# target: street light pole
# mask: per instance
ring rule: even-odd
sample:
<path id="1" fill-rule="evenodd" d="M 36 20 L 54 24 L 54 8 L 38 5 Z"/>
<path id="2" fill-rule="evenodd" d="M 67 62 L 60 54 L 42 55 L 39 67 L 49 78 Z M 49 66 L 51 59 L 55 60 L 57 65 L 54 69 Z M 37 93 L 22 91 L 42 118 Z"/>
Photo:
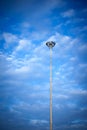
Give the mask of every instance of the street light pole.
<path id="1" fill-rule="evenodd" d="M 55 42 L 51 41 L 49 42 L 48 42 L 45 44 L 49 47 L 50 51 L 50 130 L 52 130 L 52 49 L 55 45 Z"/>
<path id="2" fill-rule="evenodd" d="M 50 48 L 50 130 L 52 130 L 52 48 Z"/>

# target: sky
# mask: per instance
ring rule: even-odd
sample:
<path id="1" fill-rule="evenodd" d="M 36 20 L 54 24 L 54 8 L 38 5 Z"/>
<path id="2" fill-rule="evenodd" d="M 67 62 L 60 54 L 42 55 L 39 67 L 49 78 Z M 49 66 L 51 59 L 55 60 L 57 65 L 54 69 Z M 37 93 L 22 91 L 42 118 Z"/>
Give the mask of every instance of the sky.
<path id="1" fill-rule="evenodd" d="M 54 41 L 56 44 L 52 50 L 53 54 L 52 58 L 53 72 L 52 79 L 53 77 L 53 130 L 87 130 L 87 0 L 2 0 L 0 3 L 0 130 L 49 130 L 49 90 L 50 86 L 49 81 L 50 72 L 49 68 L 50 62 L 49 60 L 50 56 L 49 48 L 45 45 L 47 41 Z"/>

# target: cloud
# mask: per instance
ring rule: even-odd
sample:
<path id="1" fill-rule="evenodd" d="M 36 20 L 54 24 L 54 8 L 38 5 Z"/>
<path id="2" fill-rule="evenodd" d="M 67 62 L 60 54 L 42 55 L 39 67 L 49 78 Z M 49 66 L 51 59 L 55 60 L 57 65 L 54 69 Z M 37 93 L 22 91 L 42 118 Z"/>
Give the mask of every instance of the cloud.
<path id="1" fill-rule="evenodd" d="M 56 130 L 59 129 L 63 130 L 63 129 L 67 130 L 68 129 L 72 129 L 76 130 L 77 129 L 81 130 L 82 129 L 86 129 L 87 128 L 86 125 L 80 123 L 76 124 L 70 124 L 72 123 L 65 125 L 61 125 L 57 127 L 55 127 Z"/>
<path id="2" fill-rule="evenodd" d="M 48 31 L 41 31 L 40 33 L 40 30 L 38 34 L 38 32 L 33 32 L 31 35 L 31 39 L 36 40 L 41 40 L 41 41 L 48 36 Z"/>
<path id="3" fill-rule="evenodd" d="M 32 119 L 34 120 L 30 120 L 30 124 L 35 125 L 41 125 L 48 124 L 48 121 L 46 120 L 42 120 Z"/>
<path id="4" fill-rule="evenodd" d="M 62 82 L 62 80 L 65 80 L 64 83 L 68 77 L 72 74 L 75 69 L 73 65 L 78 59 L 78 57 L 73 55 L 72 51 L 77 44 L 78 43 L 78 39 L 72 39 L 71 37 L 59 34 L 60 33 L 56 33 L 48 38 L 47 40 L 42 42 L 41 45 L 36 45 L 32 43 L 32 42 L 27 39 L 21 39 L 20 38 L 19 43 L 15 48 L 11 56 L 7 57 L 8 60 L 10 64 L 10 68 L 8 72 L 11 72 L 16 75 L 17 74 L 22 74 L 27 75 L 24 77 L 28 77 L 26 76 L 31 75 L 31 77 L 36 75 L 41 76 L 42 74 L 40 74 L 41 71 L 37 69 L 40 68 L 41 68 L 42 72 L 43 72 L 43 76 L 48 70 L 49 69 L 45 66 L 48 66 L 49 62 L 48 63 L 49 55 L 49 51 L 45 44 L 46 42 L 47 41 L 52 40 L 56 42 L 56 46 L 53 49 L 53 59 L 60 59 L 56 61 L 56 65 L 54 70 L 56 69 L 55 73 L 59 73 L 59 76 L 57 75 L 56 74 L 54 79 L 56 83 L 57 79 L 58 81 L 58 77 L 60 77 L 60 82 Z M 59 61 L 67 61 L 66 65 L 63 64 L 58 63 Z M 57 63 L 59 64 L 59 67 L 57 71 L 57 69 L 56 70 Z M 80 47 L 81 49 L 78 49 L 81 51 L 82 49 L 84 47 Z M 21 53 L 24 54 L 22 59 L 21 54 Z M 32 74 L 35 73 L 34 75 Z M 60 74 L 62 73 L 63 75 Z M 68 54 L 69 52 L 69 56 Z M 72 57 L 74 58 L 71 58 Z M 79 75 L 79 72 L 78 73 Z M 22 75 L 21 76 L 22 78 Z"/>
<path id="5" fill-rule="evenodd" d="M 29 57 L 29 56 L 32 57 L 30 56 L 33 52 L 34 47 L 35 49 L 35 44 L 32 43 L 29 39 L 25 38 L 23 39 L 19 39 L 17 47 L 16 45 L 14 49 L 13 50 L 13 51 L 11 55 L 15 57 L 19 57 L 19 58 L 23 57 L 27 57 L 23 59 L 25 59 Z M 18 58 L 17 58 L 17 59 L 18 59 Z"/>
<path id="6" fill-rule="evenodd" d="M 6 43 L 11 43 L 12 45 L 13 42 L 17 42 L 18 39 L 17 36 L 11 33 L 4 32 L 3 35 L 3 37 Z"/>
<path id="7" fill-rule="evenodd" d="M 22 28 L 29 28 L 31 26 L 29 22 L 24 22 L 21 24 Z"/>
<path id="8" fill-rule="evenodd" d="M 9 61 L 7 60 L 7 56 L 2 53 L 0 55 L 0 65 L 1 63 L 0 71 L 0 75 L 3 76 L 5 75 L 10 66 L 9 65 Z"/>
<path id="9" fill-rule="evenodd" d="M 82 96 L 80 95 L 86 96 L 87 94 L 87 90 L 77 89 L 73 89 L 69 92 L 75 96 L 76 95 Z"/>
<path id="10" fill-rule="evenodd" d="M 81 84 L 77 83 L 76 75 L 80 75 L 80 69 L 84 70 L 86 68 L 86 64 L 81 62 L 80 61 L 80 57 L 76 54 L 80 53 L 81 54 L 85 49 L 85 43 L 84 45 L 79 43 L 78 40 L 66 35 L 63 35 L 57 32 L 44 40 L 41 44 L 33 44 L 33 42 L 27 38 L 19 38 L 19 41 L 15 48 L 14 46 L 13 52 L 9 55 L 3 54 L 1 54 L 2 64 L 2 66 L 0 75 L 1 75 L 2 79 L 1 78 L 3 88 L 2 93 L 2 98 L 5 98 L 4 103 L 8 101 L 10 102 L 5 106 L 1 109 L 8 108 L 9 113 L 14 114 L 14 112 L 16 116 L 20 115 L 23 118 L 27 120 L 29 125 L 29 119 L 30 121 L 30 125 L 40 126 L 38 125 L 42 124 L 44 125 L 47 124 L 44 120 L 45 115 L 49 110 L 49 49 L 45 44 L 47 41 L 52 40 L 56 42 L 56 44 L 54 48 L 53 49 L 53 105 L 54 109 L 53 112 L 58 112 L 58 110 L 60 114 L 56 118 L 54 114 L 54 120 L 61 118 L 60 121 L 64 120 L 63 118 L 68 121 L 70 118 L 71 114 L 73 114 L 72 121 L 74 117 L 75 119 L 74 113 L 78 115 L 78 109 L 82 114 L 82 108 L 85 108 L 82 98 L 87 96 L 87 92 L 85 88 L 83 91 Z M 38 119 L 36 119 L 33 114 L 33 118 L 32 115 L 28 120 L 27 113 L 28 112 L 32 114 L 35 113 L 36 117 L 38 113 L 41 113 L 41 121 L 40 119 L 40 115 Z M 14 98 L 12 97 L 16 97 L 16 101 L 19 100 L 17 101 L 19 102 L 15 102 L 15 98 L 13 102 L 8 100 Z M 21 56 L 20 58 L 21 52 L 25 54 Z M 82 102 L 82 106 L 79 106 L 80 102 Z M 66 115 L 66 114 L 68 110 L 68 114 L 66 118 Z M 75 54 L 75 50 L 76 48 L 77 52 Z M 61 114 L 65 114 L 62 117 Z M 83 114 L 84 112 L 86 110 L 83 110 Z M 48 115 L 46 119 L 48 120 Z"/>
<path id="11" fill-rule="evenodd" d="M 72 57 L 71 56 L 70 61 L 75 62 L 77 59 L 77 57 Z"/>
<path id="12" fill-rule="evenodd" d="M 30 40 L 22 39 L 20 41 L 19 39 L 19 44 L 16 48 L 16 51 L 20 51 L 20 50 L 24 49 L 24 50 L 28 48 L 31 48 L 31 43 L 28 41 Z"/>
<path id="13" fill-rule="evenodd" d="M 11 56 L 7 57 L 8 60 L 10 64 L 10 69 L 7 71 L 10 73 L 12 72 L 14 76 L 15 73 L 15 77 L 18 74 L 22 74 L 21 77 L 24 75 L 26 75 L 25 77 L 27 78 L 28 75 L 31 75 L 31 77 L 36 75 L 41 77 L 41 75 L 43 74 L 42 78 L 43 76 L 45 79 L 44 74 L 48 71 L 49 71 L 48 69 L 49 65 L 48 67 L 49 61 L 48 63 L 49 55 L 49 51 L 45 44 L 46 42 L 47 41 L 52 40 L 56 42 L 56 46 L 53 49 L 53 59 L 57 59 L 58 58 L 59 60 L 57 60 L 56 61 L 56 65 L 59 64 L 59 66 L 58 70 L 56 69 L 56 74 L 57 72 L 61 75 L 55 75 L 55 79 L 54 77 L 55 82 L 57 81 L 59 76 L 60 76 L 61 80 L 59 81 L 62 82 L 62 80 L 66 80 L 72 74 L 74 67 L 72 64 L 72 63 L 76 61 L 77 60 L 69 60 L 71 57 L 72 55 L 73 59 L 76 59 L 76 55 L 74 58 L 74 56 L 71 52 L 71 56 L 68 55 L 68 51 L 70 54 L 70 50 L 72 50 L 75 44 L 76 45 L 78 41 L 77 39 L 72 39 L 71 37 L 62 35 L 58 33 L 57 33 L 51 36 L 45 41 L 43 41 L 41 45 L 35 45 L 30 41 L 27 39 L 21 39 L 20 38 L 19 43 L 15 48 Z M 62 60 L 67 61 L 66 65 L 62 64 L 64 63 L 60 64 L 58 63 L 59 61 L 60 60 L 61 62 Z M 20 57 L 22 52 L 22 55 L 24 52 L 23 58 Z M 41 70 L 38 70 L 38 68 L 41 68 Z M 70 64 L 72 65 L 70 67 L 69 64 Z M 41 71 L 44 72 L 41 74 Z M 63 75 L 60 74 L 62 73 Z M 54 67 L 56 68 L 56 66 Z M 67 69 L 67 73 L 66 71 Z"/>
<path id="14" fill-rule="evenodd" d="M 84 44 L 79 47 L 79 51 L 87 51 L 87 45 L 85 44 Z"/>
<path id="15" fill-rule="evenodd" d="M 60 14 L 63 15 L 61 16 L 69 18 L 75 15 L 75 13 L 74 9 L 71 9 L 66 11 Z"/>
<path id="16" fill-rule="evenodd" d="M 57 95 L 57 93 L 56 93 L 52 96 L 56 99 L 57 99 L 61 100 L 59 99 L 63 100 L 61 99 L 66 100 L 69 98 L 69 95 L 63 94 L 62 93 Z"/>
<path id="17" fill-rule="evenodd" d="M 4 11 L 9 18 L 2 18 L 1 24 L 9 25 L 6 30 L 10 29 L 9 32 L 5 32 L 1 35 L 3 35 L 3 40 L 1 37 L 1 47 L 4 48 L 2 53 L 0 53 L 0 114 L 0 118 L 1 124 L 2 129 L 19 129 L 23 130 L 26 129 L 34 130 L 32 129 L 40 130 L 44 129 L 45 130 L 49 130 L 49 86 L 50 88 L 49 80 L 49 76 L 50 54 L 49 48 L 44 44 L 48 41 L 52 40 L 57 43 L 53 49 L 52 61 L 53 65 L 53 127 L 55 130 L 59 129 L 64 130 L 62 129 L 68 130 L 75 129 L 86 129 L 86 123 L 87 104 L 86 106 L 87 98 L 87 86 L 86 88 L 87 79 L 86 77 L 87 73 L 86 54 L 87 50 L 86 44 L 82 41 L 80 35 L 76 36 L 76 30 L 75 33 L 75 39 L 71 32 L 70 28 L 72 28 L 71 24 L 73 23 L 73 28 L 84 24 L 84 28 L 82 29 L 81 33 L 86 31 L 87 27 L 85 24 L 85 20 L 81 14 L 80 10 L 77 14 L 73 8 L 70 9 L 66 6 L 72 3 L 65 3 L 65 0 L 36 0 L 38 1 L 32 0 L 17 0 L 14 2 L 9 2 L 10 5 L 6 2 L 7 7 Z M 55 28 L 56 24 L 60 24 L 56 30 L 55 33 Z M 2 47 L 4 43 L 8 47 L 6 48 Z M 13 10 L 9 10 L 8 6 Z M 76 14 L 77 18 L 74 18 Z M 81 20 L 78 16 L 81 16 Z M 58 30 L 61 32 L 63 33 L 59 33 Z M 73 21 L 71 20 L 73 16 Z M 2 26 L 3 30 L 5 28 Z M 65 11 L 64 6 L 66 9 Z M 68 33 L 69 35 L 65 34 Z M 6 120 L 6 122 L 3 121 Z M 3 127 L 6 126 L 6 128 Z"/>

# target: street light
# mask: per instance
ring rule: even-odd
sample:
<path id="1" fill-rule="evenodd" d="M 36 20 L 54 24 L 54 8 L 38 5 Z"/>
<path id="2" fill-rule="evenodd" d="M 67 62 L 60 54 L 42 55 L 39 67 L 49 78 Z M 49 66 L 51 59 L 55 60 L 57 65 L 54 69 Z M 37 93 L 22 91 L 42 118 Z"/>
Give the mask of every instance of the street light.
<path id="1" fill-rule="evenodd" d="M 45 44 L 49 47 L 50 51 L 50 130 L 52 130 L 52 49 L 55 45 L 56 43 L 52 41 L 50 41 Z"/>

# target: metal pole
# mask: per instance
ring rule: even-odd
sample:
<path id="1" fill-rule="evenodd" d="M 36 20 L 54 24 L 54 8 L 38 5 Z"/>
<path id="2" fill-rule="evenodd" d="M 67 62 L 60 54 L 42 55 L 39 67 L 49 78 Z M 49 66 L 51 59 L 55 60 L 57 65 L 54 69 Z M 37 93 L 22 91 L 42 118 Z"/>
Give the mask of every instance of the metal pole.
<path id="1" fill-rule="evenodd" d="M 50 47 L 50 130 L 52 130 L 52 47 Z"/>
<path id="2" fill-rule="evenodd" d="M 52 130 L 52 49 L 55 45 L 56 43 L 52 41 L 47 42 L 46 44 L 50 49 L 50 130 Z"/>

